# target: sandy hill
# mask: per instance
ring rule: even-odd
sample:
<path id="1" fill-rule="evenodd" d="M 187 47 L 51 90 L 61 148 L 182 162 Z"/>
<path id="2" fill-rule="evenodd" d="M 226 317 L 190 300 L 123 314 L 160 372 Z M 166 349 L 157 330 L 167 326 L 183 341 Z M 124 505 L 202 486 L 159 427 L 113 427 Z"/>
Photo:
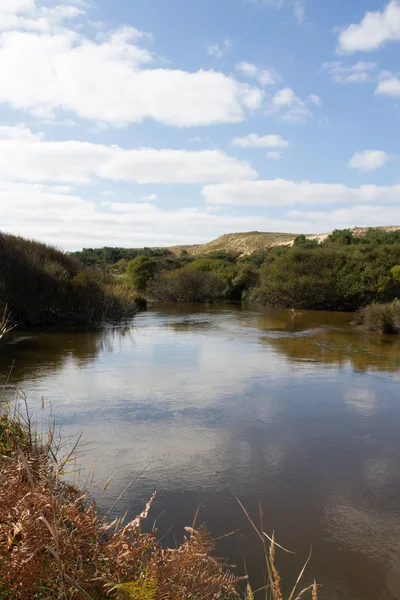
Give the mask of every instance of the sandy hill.
<path id="1" fill-rule="evenodd" d="M 249 255 L 270 247 L 282 245 L 292 245 L 295 238 L 298 234 L 265 232 L 256 232 L 250 232 L 225 234 L 218 238 L 205 244 L 173 246 L 169 248 L 173 253 L 179 255 L 182 250 L 186 250 L 190 255 L 197 255 L 220 251 L 240 253 L 241 256 Z M 309 239 L 318 239 L 322 241 L 328 237 L 330 233 L 316 234 L 305 235 Z M 358 228 L 352 228 L 355 235 L 364 235 L 368 228 Z M 386 231 L 400 230 L 400 226 L 389 226 L 376 228 Z"/>

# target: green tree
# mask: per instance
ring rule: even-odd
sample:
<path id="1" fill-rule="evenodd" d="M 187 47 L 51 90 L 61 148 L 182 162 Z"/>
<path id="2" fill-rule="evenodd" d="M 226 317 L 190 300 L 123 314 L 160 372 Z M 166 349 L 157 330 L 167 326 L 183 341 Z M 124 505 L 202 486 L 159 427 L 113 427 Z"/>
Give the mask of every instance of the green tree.
<path id="1" fill-rule="evenodd" d="M 133 286 L 138 292 L 144 292 L 147 290 L 149 283 L 153 278 L 157 269 L 157 262 L 153 259 L 143 256 L 139 256 L 128 263 L 127 272 L 128 283 Z"/>

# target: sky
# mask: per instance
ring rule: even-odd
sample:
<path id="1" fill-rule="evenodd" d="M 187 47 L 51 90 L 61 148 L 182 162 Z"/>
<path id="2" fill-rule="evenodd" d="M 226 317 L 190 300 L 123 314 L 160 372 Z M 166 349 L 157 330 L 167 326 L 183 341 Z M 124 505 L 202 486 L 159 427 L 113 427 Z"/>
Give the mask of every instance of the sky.
<path id="1" fill-rule="evenodd" d="M 144 247 L 206 242 L 225 233 L 252 231 L 276 231 L 298 233 L 325 233 L 337 228 L 400 224 L 399 129 L 400 105 L 400 0 L 209 0 L 0 0 L 0 230 L 48 242 L 64 250 L 108 246 Z"/>

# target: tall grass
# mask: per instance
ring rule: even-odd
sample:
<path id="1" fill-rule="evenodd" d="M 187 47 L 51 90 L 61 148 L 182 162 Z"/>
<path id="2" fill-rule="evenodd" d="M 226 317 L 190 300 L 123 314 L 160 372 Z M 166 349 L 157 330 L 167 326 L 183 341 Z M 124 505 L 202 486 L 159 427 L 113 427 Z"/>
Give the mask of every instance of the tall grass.
<path id="1" fill-rule="evenodd" d="M 392 301 L 394 302 L 381 304 L 374 303 L 359 310 L 355 319 L 355 323 L 370 331 L 385 333 L 391 333 L 400 334 L 400 302 L 397 300 Z"/>

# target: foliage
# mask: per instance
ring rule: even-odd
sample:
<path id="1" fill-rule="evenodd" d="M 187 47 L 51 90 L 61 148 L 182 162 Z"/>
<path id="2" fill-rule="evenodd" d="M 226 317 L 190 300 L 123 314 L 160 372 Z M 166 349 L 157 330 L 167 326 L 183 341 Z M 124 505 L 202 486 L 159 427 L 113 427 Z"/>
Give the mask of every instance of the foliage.
<path id="1" fill-rule="evenodd" d="M 358 312 L 355 319 L 355 323 L 371 331 L 383 333 L 393 333 L 400 334 L 400 303 L 397 299 L 390 303 L 380 304 L 372 304 L 361 309 Z"/>
<path id="2" fill-rule="evenodd" d="M 68 323 L 73 322 L 93 323 L 108 319 L 116 320 L 135 314 L 136 308 L 132 295 L 126 287 L 112 285 L 110 277 L 95 270 L 85 270 L 77 260 L 56 249 L 41 243 L 6 234 L 0 233 L 0 310 L 7 306 L 15 322 L 26 324 Z"/>
<path id="3" fill-rule="evenodd" d="M 132 260 L 139 256 L 145 256 L 149 258 L 168 256 L 172 256 L 172 252 L 166 248 L 150 248 L 134 249 L 114 247 L 104 247 L 95 249 L 91 248 L 85 248 L 81 251 L 73 252 L 69 254 L 85 266 L 93 266 L 102 267 L 115 264 L 121 260 L 131 261 Z"/>
<path id="4" fill-rule="evenodd" d="M 330 310 L 356 310 L 361 307 L 384 298 L 391 299 L 394 288 L 390 288 L 388 281 L 392 268 L 400 264 L 400 245 L 351 245 L 344 248 L 342 244 L 330 244 L 311 249 L 291 248 L 281 249 L 270 253 L 270 257 L 260 269 L 260 284 L 256 291 L 252 293 L 252 299 L 267 305 Z"/>
<path id="5" fill-rule="evenodd" d="M 223 297 L 226 289 L 226 286 L 223 280 L 215 274 L 207 271 L 202 271 L 188 267 L 184 267 L 173 271 L 162 273 L 154 279 L 151 288 L 152 296 L 157 300 L 169 302 L 202 302 L 213 301 Z"/>
<path id="6" fill-rule="evenodd" d="M 147 290 L 149 283 L 154 276 L 157 269 L 157 262 L 153 259 L 143 256 L 139 256 L 128 263 L 127 270 L 127 275 L 128 283 L 134 287 L 139 292 L 144 292 Z"/>
<path id="7" fill-rule="evenodd" d="M 297 247 L 305 249 L 310 249 L 315 248 L 319 246 L 319 242 L 318 239 L 309 239 L 304 235 L 300 235 L 295 238 L 295 239 L 293 243 L 294 247 Z"/>
<path id="8" fill-rule="evenodd" d="M 400 230 L 387 231 L 377 228 L 369 228 L 365 230 L 353 230 L 349 229 L 339 230 L 334 230 L 323 243 L 325 245 L 329 245 L 333 244 L 340 245 L 387 245 L 400 243 Z"/>

